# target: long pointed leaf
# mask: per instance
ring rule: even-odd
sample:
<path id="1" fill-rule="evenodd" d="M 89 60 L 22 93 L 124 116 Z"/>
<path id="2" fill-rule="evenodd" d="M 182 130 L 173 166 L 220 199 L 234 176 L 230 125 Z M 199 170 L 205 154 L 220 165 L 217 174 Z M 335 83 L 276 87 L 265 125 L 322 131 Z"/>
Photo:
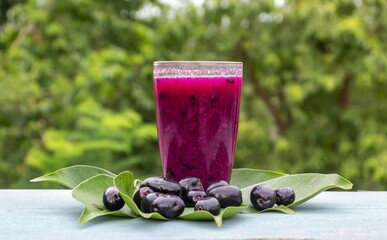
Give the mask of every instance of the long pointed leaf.
<path id="1" fill-rule="evenodd" d="M 241 168 L 239 169 L 235 169 L 232 171 L 231 180 L 231 184 L 236 186 L 240 188 L 244 188 L 259 182 L 261 182 L 269 180 L 287 175 L 287 174 L 282 173 L 273 171 L 257 169 Z"/>
<path id="2" fill-rule="evenodd" d="M 303 173 L 305 174 L 297 174 L 285 176 L 259 183 L 260 184 L 267 184 L 275 188 L 283 186 L 287 186 L 292 188 L 295 192 L 296 197 L 294 202 L 286 207 L 294 207 L 301 204 L 314 197 L 320 193 L 331 188 L 352 189 L 352 183 L 346 179 L 336 174 Z M 243 200 L 244 204 L 250 204 L 249 198 L 251 190 L 258 182 L 242 189 Z"/>
<path id="3" fill-rule="evenodd" d="M 295 214 L 296 212 L 290 208 L 286 206 L 282 205 L 278 206 L 277 206 L 260 211 L 258 211 L 254 208 L 251 206 L 250 206 L 242 211 L 242 213 L 261 213 L 270 211 L 274 211 L 281 212 L 287 214 Z"/>
<path id="4" fill-rule="evenodd" d="M 185 210 L 181 216 L 179 216 L 180 219 L 191 220 L 195 221 L 200 220 L 200 221 L 207 220 L 214 220 L 217 226 L 220 227 L 222 224 L 223 219 L 229 218 L 237 214 L 243 210 L 244 210 L 248 207 L 245 205 L 241 205 L 243 206 L 237 206 L 235 207 L 231 206 L 221 210 L 220 214 L 216 215 L 214 215 L 207 211 L 194 211 L 193 208 L 189 208 Z"/>
<path id="5" fill-rule="evenodd" d="M 105 174 L 113 177 L 116 175 L 104 169 L 92 166 L 84 165 L 74 165 L 74 166 L 63 168 L 51 173 L 45 175 L 40 177 L 35 178 L 29 181 L 34 182 L 47 181 L 61 184 L 71 189 L 75 187 L 82 182 L 87 179 L 91 177 L 95 176 L 99 174 Z"/>

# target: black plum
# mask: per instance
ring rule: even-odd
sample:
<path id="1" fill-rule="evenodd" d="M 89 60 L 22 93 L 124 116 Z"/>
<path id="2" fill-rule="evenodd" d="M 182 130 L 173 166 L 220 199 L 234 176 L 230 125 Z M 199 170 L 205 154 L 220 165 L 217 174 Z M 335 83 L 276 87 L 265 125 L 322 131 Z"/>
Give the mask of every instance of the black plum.
<path id="1" fill-rule="evenodd" d="M 140 207 L 141 209 L 141 203 L 142 199 L 146 197 L 146 195 L 148 195 L 150 193 L 154 192 L 151 188 L 147 187 L 143 187 L 138 190 L 137 190 L 133 196 L 133 200 L 139 209 Z"/>
<path id="2" fill-rule="evenodd" d="M 250 194 L 250 199 L 251 203 L 254 207 L 255 208 L 260 211 L 273 207 L 276 202 L 276 194 L 274 190 L 271 186 L 262 184 L 258 185 L 256 185 L 252 190 Z"/>
<path id="3" fill-rule="evenodd" d="M 151 188 L 154 192 L 158 192 L 167 194 L 171 194 L 179 196 L 181 195 L 181 187 L 179 183 L 171 179 L 167 179 L 162 177 L 152 177 L 145 180 L 140 184 L 139 188 L 147 187 Z"/>
<path id="4" fill-rule="evenodd" d="M 218 200 L 216 198 L 212 197 L 206 197 L 198 201 L 197 202 L 194 207 L 194 210 L 197 211 L 207 211 L 214 215 L 218 215 L 220 212 L 220 204 Z"/>
<path id="5" fill-rule="evenodd" d="M 110 210 L 111 211 L 115 211 L 121 209 L 125 204 L 125 203 L 120 194 L 117 188 L 113 186 L 111 186 L 106 189 L 103 195 L 103 203 L 106 209 Z"/>
<path id="6" fill-rule="evenodd" d="M 155 192 L 147 194 L 144 198 L 142 198 L 140 207 L 142 212 L 146 213 L 150 213 L 151 211 L 151 205 L 158 197 L 163 196 L 166 194 Z"/>
<path id="7" fill-rule="evenodd" d="M 208 196 L 214 197 L 219 201 L 221 208 L 224 208 L 230 206 L 240 206 L 242 203 L 242 195 L 241 191 L 238 187 L 231 185 L 227 185 L 225 186 L 221 186 L 214 188 L 209 191 L 207 191 L 207 196 Z"/>
<path id="8" fill-rule="evenodd" d="M 139 188 L 146 187 L 148 182 L 151 181 L 161 178 L 162 177 L 155 176 L 157 177 L 150 177 L 144 180 L 140 183 Z"/>
<path id="9" fill-rule="evenodd" d="M 293 189 L 289 187 L 280 187 L 275 190 L 276 196 L 276 204 L 279 205 L 284 205 L 286 206 L 294 202 L 295 200 L 295 193 Z"/>
<path id="10" fill-rule="evenodd" d="M 135 192 L 132 198 L 135 203 L 140 210 L 141 207 L 141 200 L 142 200 L 140 196 L 139 190 Z"/>
<path id="11" fill-rule="evenodd" d="M 139 189 L 139 194 L 141 198 L 142 199 L 148 195 L 149 194 L 154 192 L 151 188 L 147 187 L 144 187 Z"/>
<path id="12" fill-rule="evenodd" d="M 179 181 L 180 186 L 181 186 L 182 193 L 183 199 L 187 194 L 188 192 L 194 189 L 200 190 L 204 190 L 202 183 L 200 179 L 196 177 L 188 177 Z"/>
<path id="13" fill-rule="evenodd" d="M 206 197 L 206 193 L 202 190 L 196 189 L 191 189 L 193 190 L 189 191 L 183 200 L 184 200 L 186 207 L 193 207 L 196 203 L 197 202 L 205 197 Z"/>
<path id="14" fill-rule="evenodd" d="M 226 181 L 222 180 L 221 181 L 217 181 L 213 183 L 209 186 L 208 187 L 206 191 L 208 195 L 209 191 L 210 191 L 215 188 L 223 186 L 227 186 L 229 185 Z"/>
<path id="15" fill-rule="evenodd" d="M 165 195 L 157 197 L 152 203 L 150 207 L 150 211 L 153 212 L 157 212 L 166 218 L 176 218 L 182 214 L 184 210 L 185 206 L 184 202 L 180 197 L 175 195 L 165 194 Z M 148 196 L 151 195 L 150 193 Z"/>

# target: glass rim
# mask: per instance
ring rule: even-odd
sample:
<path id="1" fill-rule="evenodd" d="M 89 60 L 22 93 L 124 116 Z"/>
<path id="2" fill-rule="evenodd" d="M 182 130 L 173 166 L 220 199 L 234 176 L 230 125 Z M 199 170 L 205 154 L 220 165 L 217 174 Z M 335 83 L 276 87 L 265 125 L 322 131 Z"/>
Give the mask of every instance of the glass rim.
<path id="1" fill-rule="evenodd" d="M 244 62 L 234 61 L 154 61 L 153 64 L 154 66 L 167 65 L 187 65 L 191 64 L 206 65 L 220 65 L 224 64 L 229 65 L 238 65 L 238 64 L 242 65 L 243 63 Z"/>
<path id="2" fill-rule="evenodd" d="M 189 77 L 193 78 L 202 77 L 238 77 L 243 75 L 243 62 L 223 61 L 155 61 L 153 67 L 153 77 L 173 77 L 182 78 Z"/>

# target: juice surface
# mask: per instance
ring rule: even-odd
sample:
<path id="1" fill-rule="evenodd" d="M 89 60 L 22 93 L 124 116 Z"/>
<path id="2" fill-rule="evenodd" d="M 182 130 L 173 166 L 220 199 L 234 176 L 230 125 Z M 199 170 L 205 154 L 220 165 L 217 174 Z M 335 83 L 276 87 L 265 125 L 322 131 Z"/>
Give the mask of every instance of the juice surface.
<path id="1" fill-rule="evenodd" d="M 240 96 L 242 77 L 195 77 L 191 78 L 154 78 L 158 133 L 160 148 L 160 152 L 164 176 L 178 181 L 183 178 L 189 176 L 199 177 L 202 181 L 205 188 L 214 181 L 223 180 L 229 182 L 234 159 L 235 148 L 238 125 Z"/>

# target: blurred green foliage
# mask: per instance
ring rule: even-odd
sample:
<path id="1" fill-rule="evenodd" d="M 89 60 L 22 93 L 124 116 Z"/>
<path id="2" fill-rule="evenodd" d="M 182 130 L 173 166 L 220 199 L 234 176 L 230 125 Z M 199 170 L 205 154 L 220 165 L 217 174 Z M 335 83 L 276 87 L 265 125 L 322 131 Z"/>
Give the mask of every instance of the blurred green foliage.
<path id="1" fill-rule="evenodd" d="M 155 122 L 152 75 L 152 63 L 156 60 L 235 60 L 244 62 L 243 95 L 235 167 L 264 168 L 292 173 L 307 172 L 336 172 L 352 180 L 356 189 L 387 189 L 387 44 L 387 2 L 380 0 L 337 0 L 333 1 L 299 0 L 278 1 L 266 0 L 209 0 L 199 7 L 186 0 L 177 7 L 154 0 L 119 0 L 115 1 L 89 0 L 32 0 L 20 1 L 4 0 L 0 8 L 0 188 L 24 188 L 53 187 L 48 184 L 29 184 L 29 179 L 65 166 L 76 164 L 88 164 L 103 167 L 115 172 L 129 169 L 141 176 L 161 174 Z"/>

